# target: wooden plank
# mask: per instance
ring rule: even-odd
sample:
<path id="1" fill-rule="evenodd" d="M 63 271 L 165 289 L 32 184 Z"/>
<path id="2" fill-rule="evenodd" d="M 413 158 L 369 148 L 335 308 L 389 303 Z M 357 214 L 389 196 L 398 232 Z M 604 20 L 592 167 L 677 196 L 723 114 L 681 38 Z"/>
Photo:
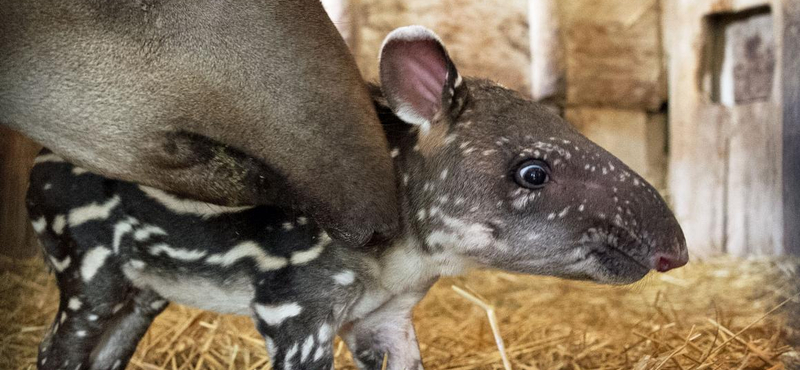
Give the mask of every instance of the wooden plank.
<path id="1" fill-rule="evenodd" d="M 28 185 L 29 173 L 34 157 L 41 147 L 23 136 L 7 128 L 0 126 L 0 253 L 9 256 L 20 258 L 33 256 L 37 251 L 35 237 L 28 219 L 24 200 Z"/>
<path id="2" fill-rule="evenodd" d="M 782 55 L 781 80 L 783 85 L 781 90 L 782 96 L 783 146 L 782 160 L 783 178 L 783 217 L 784 247 L 787 252 L 800 256 L 800 0 L 783 0 L 783 25 L 780 31 L 782 35 Z"/>
<path id="3" fill-rule="evenodd" d="M 779 255 L 783 253 L 781 211 L 781 169 L 780 165 L 781 147 L 781 126 L 779 105 L 772 101 L 732 107 L 732 126 L 728 152 L 726 214 L 726 252 L 738 256 L 767 255 Z"/>

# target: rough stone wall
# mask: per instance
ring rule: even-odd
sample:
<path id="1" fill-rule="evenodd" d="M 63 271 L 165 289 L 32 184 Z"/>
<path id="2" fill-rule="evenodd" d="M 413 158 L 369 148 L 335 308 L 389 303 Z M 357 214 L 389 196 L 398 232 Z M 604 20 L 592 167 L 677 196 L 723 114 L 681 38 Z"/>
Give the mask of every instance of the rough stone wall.
<path id="1" fill-rule="evenodd" d="M 662 108 L 666 100 L 666 74 L 660 30 L 660 0 L 567 0 L 558 2 L 558 7 L 564 56 L 565 88 L 563 105 L 566 119 L 576 126 L 585 135 L 622 159 L 660 190 L 666 189 L 667 141 L 666 113 Z"/>
<path id="2" fill-rule="evenodd" d="M 529 96 L 530 89 L 530 49 L 527 18 L 527 0 L 486 1 L 482 0 L 359 0 L 358 5 L 358 40 L 355 52 L 357 62 L 365 78 L 376 82 L 378 75 L 378 51 L 385 36 L 395 28 L 407 25 L 418 24 L 434 30 L 443 40 L 462 75 L 487 77 Z"/>

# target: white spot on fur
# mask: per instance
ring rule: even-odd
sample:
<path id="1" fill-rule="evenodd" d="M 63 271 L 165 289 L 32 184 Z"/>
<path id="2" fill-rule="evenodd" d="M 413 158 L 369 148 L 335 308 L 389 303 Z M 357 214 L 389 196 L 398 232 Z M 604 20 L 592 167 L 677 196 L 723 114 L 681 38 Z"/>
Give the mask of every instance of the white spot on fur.
<path id="1" fill-rule="evenodd" d="M 133 231 L 133 225 L 139 224 L 136 219 L 130 217 L 118 223 L 114 226 L 113 243 L 112 248 L 113 246 L 114 253 L 118 253 L 123 236 Z"/>
<path id="2" fill-rule="evenodd" d="M 563 218 L 568 214 L 570 207 L 571 206 L 568 206 L 564 208 L 558 215 L 559 218 Z"/>
<path id="3" fill-rule="evenodd" d="M 284 364 L 283 369 L 286 370 L 293 370 L 293 367 L 292 358 L 297 354 L 298 350 L 298 343 L 295 342 L 291 348 L 286 352 L 284 360 Z"/>
<path id="4" fill-rule="evenodd" d="M 84 281 L 89 282 L 97 272 L 104 264 L 108 256 L 111 254 L 110 250 L 102 246 L 97 246 L 87 252 L 81 263 L 81 275 Z"/>
<path id="5" fill-rule="evenodd" d="M 150 308 L 154 310 L 159 310 L 165 307 L 168 302 L 165 300 L 155 300 L 157 301 L 153 301 L 150 305 Z"/>
<path id="6" fill-rule="evenodd" d="M 419 221 L 424 221 L 426 217 L 426 211 L 423 209 L 422 209 L 418 211 L 416 216 Z"/>
<path id="7" fill-rule="evenodd" d="M 95 202 L 88 205 L 76 208 L 71 210 L 68 217 L 68 222 L 71 227 L 75 227 L 89 221 L 96 220 L 104 220 L 108 218 L 111 212 L 120 202 L 119 196 L 114 196 L 106 202 L 102 204 Z"/>
<path id="8" fill-rule="evenodd" d="M 294 229 L 294 227 L 291 223 L 287 222 L 285 222 L 282 224 L 282 228 L 286 231 L 290 231 Z"/>
<path id="9" fill-rule="evenodd" d="M 71 310 L 75 311 L 79 310 L 82 306 L 82 302 L 76 297 L 72 297 L 68 302 L 68 308 Z"/>
<path id="10" fill-rule="evenodd" d="M 317 336 L 317 338 L 320 343 L 320 345 L 327 343 L 331 340 L 332 330 L 331 326 L 327 323 L 324 323 L 324 324 L 320 326 Z"/>
<path id="11" fill-rule="evenodd" d="M 136 269 L 141 270 L 142 268 L 143 270 L 146 265 L 143 261 L 139 260 L 130 260 L 128 264 L 133 268 Z"/>
<path id="12" fill-rule="evenodd" d="M 305 340 L 301 348 L 301 355 L 300 362 L 305 363 L 308 358 L 314 345 L 314 339 L 313 335 L 309 335 Z"/>
<path id="13" fill-rule="evenodd" d="M 54 218 L 52 228 L 55 234 L 60 236 L 63 232 L 64 228 L 66 225 L 66 216 L 64 215 L 56 215 Z"/>
<path id="14" fill-rule="evenodd" d="M 333 280 L 338 284 L 343 286 L 347 286 L 351 284 L 355 281 L 355 273 L 351 270 L 345 270 L 340 272 L 333 276 Z"/>
<path id="15" fill-rule="evenodd" d="M 62 261 L 58 261 L 55 257 L 51 256 L 49 256 L 50 261 L 53 267 L 58 273 L 62 272 L 67 268 L 68 268 L 71 262 L 71 257 L 69 256 L 65 257 Z"/>
<path id="16" fill-rule="evenodd" d="M 124 304 L 120 304 L 122 303 L 115 305 L 112 309 L 112 313 L 115 314 L 121 310 L 124 306 Z"/>
<path id="17" fill-rule="evenodd" d="M 550 213 L 549 215 L 548 213 L 547 219 L 550 220 L 554 220 L 556 216 L 556 214 L 554 213 Z"/>
<path id="18" fill-rule="evenodd" d="M 270 326 L 274 326 L 279 325 L 288 319 L 299 315 L 304 310 L 297 302 L 274 305 L 268 305 L 256 304 L 254 308 L 256 313 L 260 319 Z"/>
<path id="19" fill-rule="evenodd" d="M 204 218 L 208 218 L 227 213 L 234 213 L 253 208 L 252 206 L 232 207 L 221 206 L 209 203 L 186 199 L 179 198 L 161 190 L 146 186 L 140 185 L 139 188 L 149 197 L 155 200 L 168 209 L 179 214 L 183 214 L 200 216 Z"/>
<path id="20" fill-rule="evenodd" d="M 89 314 L 87 317 L 88 320 L 91 321 L 97 321 L 99 318 L 99 316 L 95 314 Z"/>
<path id="21" fill-rule="evenodd" d="M 42 216 L 41 217 L 31 222 L 31 224 L 33 228 L 36 233 L 41 234 L 45 229 L 47 225 L 46 217 Z"/>
<path id="22" fill-rule="evenodd" d="M 264 336 L 266 346 L 268 353 L 272 359 L 273 358 L 274 358 L 277 353 L 277 348 L 272 338 L 267 336 Z"/>
<path id="23" fill-rule="evenodd" d="M 445 180 L 447 178 L 448 174 L 448 169 L 444 169 L 441 173 L 440 178 L 442 179 L 440 180 Z"/>
<path id="24" fill-rule="evenodd" d="M 311 248 L 307 250 L 303 251 L 294 252 L 291 257 L 291 263 L 294 265 L 302 265 L 312 261 L 320 256 L 324 250 L 324 248 L 331 240 L 327 233 L 322 232 L 319 237 L 317 244 Z"/>
<path id="25" fill-rule="evenodd" d="M 49 183 L 47 183 L 43 186 L 43 190 L 50 190 L 52 188 L 52 184 L 48 182 Z"/>
<path id="26" fill-rule="evenodd" d="M 390 154 L 391 158 L 395 158 L 399 156 L 400 152 L 399 148 L 395 148 L 391 150 Z"/>
<path id="27" fill-rule="evenodd" d="M 154 245 L 149 248 L 149 253 L 154 256 L 157 256 L 161 254 L 165 254 L 171 258 L 184 261 L 195 261 L 200 259 L 204 257 L 208 252 L 201 250 L 192 250 L 181 248 L 174 248 L 166 244 L 161 243 Z"/>
<path id="28" fill-rule="evenodd" d="M 492 236 L 492 230 L 485 225 L 478 223 L 471 223 L 445 215 L 441 215 L 441 219 L 446 228 L 435 230 L 426 237 L 427 244 L 431 246 L 452 247 L 471 249 L 478 249 L 486 247 L 494 240 Z"/>
<path id="29" fill-rule="evenodd" d="M 490 150 L 484 150 L 482 153 L 483 156 L 487 156 L 492 154 L 496 152 L 496 150 L 492 149 L 488 149 Z"/>
<path id="30" fill-rule="evenodd" d="M 224 267 L 230 266 L 244 258 L 252 258 L 255 262 L 260 271 L 264 271 L 277 270 L 287 266 L 288 262 L 286 258 L 273 256 L 264 251 L 259 245 L 252 241 L 246 241 L 239 244 L 225 253 L 211 255 L 206 260 L 207 263 L 220 265 Z"/>
<path id="31" fill-rule="evenodd" d="M 72 174 L 78 176 L 84 174 L 89 173 L 89 171 L 83 168 L 79 167 L 73 167 L 71 171 Z"/>
<path id="32" fill-rule="evenodd" d="M 301 225 L 305 225 L 309 222 L 308 221 L 307 217 L 304 217 L 302 216 L 297 218 L 297 224 Z"/>
<path id="33" fill-rule="evenodd" d="M 167 232 L 161 228 L 157 226 L 151 225 L 146 226 L 139 229 L 134 232 L 134 239 L 138 241 L 144 241 L 148 240 L 151 236 L 156 235 L 167 235 Z"/>
<path id="34" fill-rule="evenodd" d="M 580 212 L 583 212 L 585 208 L 585 205 L 584 204 L 580 204 L 578 208 L 579 213 Z"/>
<path id="35" fill-rule="evenodd" d="M 34 163 L 35 164 L 45 163 L 48 162 L 65 162 L 62 158 L 52 153 L 47 153 L 49 154 L 40 155 L 35 158 Z"/>
<path id="36" fill-rule="evenodd" d="M 318 346 L 320 347 L 317 347 L 315 352 L 314 354 L 313 361 L 315 361 L 315 362 L 321 359 L 324 353 L 324 349 L 322 346 Z"/>
<path id="37" fill-rule="evenodd" d="M 88 333 L 84 330 L 80 330 L 76 332 L 76 336 L 81 337 L 85 337 L 87 334 Z"/>

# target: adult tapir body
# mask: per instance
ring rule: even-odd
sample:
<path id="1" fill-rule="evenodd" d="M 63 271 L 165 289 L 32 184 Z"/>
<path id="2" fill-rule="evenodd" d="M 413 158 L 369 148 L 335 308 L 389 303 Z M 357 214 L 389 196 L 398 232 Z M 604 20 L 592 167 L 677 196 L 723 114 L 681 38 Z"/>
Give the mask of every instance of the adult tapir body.
<path id="1" fill-rule="evenodd" d="M 394 179 L 387 146 L 365 86 L 349 52 L 318 0 L 116 0 L 0 0 L 0 122 L 26 135 L 73 162 L 107 177 L 137 182 L 222 205 L 275 204 L 306 212 L 337 238 L 359 245 L 375 233 L 384 234 L 396 229 L 397 213 Z"/>

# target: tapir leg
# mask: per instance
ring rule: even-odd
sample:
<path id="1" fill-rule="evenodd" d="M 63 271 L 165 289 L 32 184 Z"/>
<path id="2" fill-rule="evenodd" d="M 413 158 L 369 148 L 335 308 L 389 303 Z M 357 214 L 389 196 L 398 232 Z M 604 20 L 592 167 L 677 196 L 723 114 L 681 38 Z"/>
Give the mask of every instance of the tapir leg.
<path id="1" fill-rule="evenodd" d="M 92 298 L 77 294 L 71 295 L 72 290 L 63 291 L 59 310 L 49 333 L 40 346 L 38 365 L 38 369 L 89 369 L 93 370 L 124 369 L 141 339 L 154 319 L 166 307 L 167 302 L 151 292 L 132 289 L 120 295 L 109 292 L 91 292 Z"/>
<path id="2" fill-rule="evenodd" d="M 123 369 L 152 321 L 166 306 L 167 302 L 153 292 L 137 289 L 126 280 L 111 250 L 99 244 L 88 249 L 76 246 L 68 231 L 56 226 L 45 228 L 47 224 L 58 225 L 58 221 L 47 222 L 42 218 L 34 218 L 34 227 L 38 232 L 46 258 L 54 269 L 60 293 L 60 305 L 53 324 L 40 345 L 37 367 L 42 370 L 49 369 Z"/>
<path id="3" fill-rule="evenodd" d="M 419 348 L 411 316 L 411 307 L 419 300 L 414 297 L 402 297 L 386 303 L 383 307 L 363 318 L 346 326 L 340 333 L 348 346 L 360 370 L 381 370 L 385 356 L 388 370 L 423 370 Z"/>
<path id="4" fill-rule="evenodd" d="M 336 329 L 334 321 L 330 314 L 330 307 L 310 307 L 297 302 L 287 302 L 275 304 L 253 304 L 254 319 L 257 329 L 264 337 L 274 370 L 302 369 L 307 370 L 329 370 L 333 368 L 333 340 L 335 336 Z"/>

